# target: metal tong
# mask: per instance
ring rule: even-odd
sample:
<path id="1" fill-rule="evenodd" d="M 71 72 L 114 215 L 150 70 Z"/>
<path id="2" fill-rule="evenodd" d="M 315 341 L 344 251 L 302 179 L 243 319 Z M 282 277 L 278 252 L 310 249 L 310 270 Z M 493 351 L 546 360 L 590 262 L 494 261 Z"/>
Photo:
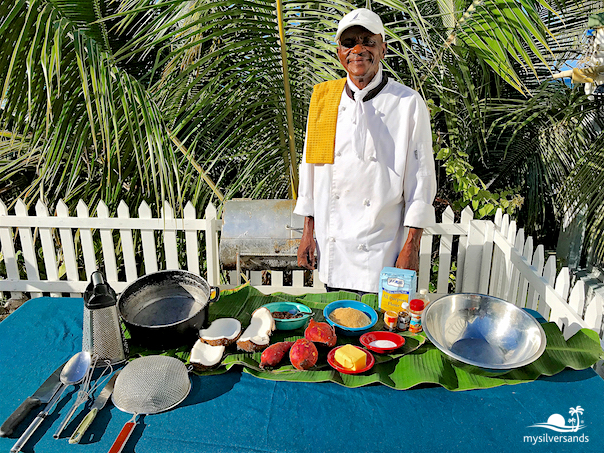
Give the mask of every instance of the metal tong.
<path id="1" fill-rule="evenodd" d="M 70 421 L 77 409 L 86 402 L 98 387 L 105 382 L 111 373 L 113 368 L 108 360 L 105 360 L 106 366 L 93 387 L 91 389 L 90 384 L 91 380 L 98 361 L 98 355 L 94 354 L 93 357 L 93 361 L 90 366 L 77 394 L 77 397 L 70 410 L 53 436 L 55 439 L 59 439 L 60 435 Z M 106 379 L 101 379 L 104 375 Z"/>

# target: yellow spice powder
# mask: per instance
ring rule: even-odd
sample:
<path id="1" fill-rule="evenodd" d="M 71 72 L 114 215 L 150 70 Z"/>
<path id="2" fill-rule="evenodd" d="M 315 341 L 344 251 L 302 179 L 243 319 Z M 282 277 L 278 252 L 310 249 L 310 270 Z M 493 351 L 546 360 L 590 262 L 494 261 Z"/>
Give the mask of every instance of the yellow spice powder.
<path id="1" fill-rule="evenodd" d="M 361 311 L 350 307 L 344 308 L 338 308 L 333 311 L 329 316 L 331 320 L 340 325 L 347 327 L 355 328 L 362 327 L 369 325 L 371 321 L 367 315 Z"/>

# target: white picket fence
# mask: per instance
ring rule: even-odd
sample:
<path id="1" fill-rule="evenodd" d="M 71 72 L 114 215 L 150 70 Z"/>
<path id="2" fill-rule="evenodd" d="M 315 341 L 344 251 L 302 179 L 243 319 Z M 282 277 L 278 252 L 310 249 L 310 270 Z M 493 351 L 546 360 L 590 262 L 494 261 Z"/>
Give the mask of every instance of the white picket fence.
<path id="1" fill-rule="evenodd" d="M 179 269 L 179 251 L 186 253 L 186 270 L 200 275 L 200 235 L 205 233 L 207 280 L 212 286 L 219 285 L 218 237 L 222 222 L 217 217 L 216 208 L 210 204 L 205 211 L 205 219 L 198 219 L 195 209 L 190 202 L 185 205 L 183 218 L 175 218 L 169 203 L 164 203 L 160 217 L 153 218 L 151 208 L 144 201 L 138 209 L 138 217 L 131 217 L 129 208 L 123 201 L 119 204 L 116 217 L 110 217 L 108 207 L 101 201 L 96 208 L 96 217 L 90 216 L 88 207 L 81 199 L 77 205 L 75 216 L 71 216 L 66 205 L 62 200 L 57 204 L 56 215 L 49 216 L 47 207 L 40 201 L 35 206 L 36 216 L 30 216 L 26 205 L 19 199 L 14 206 L 14 215 L 9 215 L 5 204 L 0 201 L 0 243 L 7 275 L 0 275 L 0 291 L 13 293 L 11 297 L 19 297 L 19 292 L 29 292 L 31 297 L 40 297 L 44 292 L 56 297 L 66 292 L 81 296 L 88 283 L 88 277 L 96 270 L 101 269 L 105 274 L 108 282 L 118 293 L 140 276 L 162 269 Z M 140 233 L 142 249 L 142 267 L 137 265 L 133 234 Z M 156 235 L 161 235 L 165 260 L 159 264 L 156 243 Z M 40 255 L 44 261 L 45 277 L 41 278 L 38 262 Z M 95 234 L 100 239 L 101 249 L 95 251 Z M 21 258 L 16 254 L 15 242 L 20 245 Z M 118 244 L 113 240 L 116 230 L 119 234 Z M 179 231 L 185 236 L 179 241 L 177 237 Z M 123 265 L 118 269 L 118 257 Z M 22 273 L 26 275 L 26 279 L 21 278 Z"/>
<path id="2" fill-rule="evenodd" d="M 171 207 L 165 202 L 160 217 L 153 217 L 150 207 L 144 203 L 138 208 L 138 217 L 133 217 L 124 202 L 120 203 L 116 217 L 111 217 L 105 204 L 101 202 L 96 208 L 96 217 L 91 217 L 87 206 L 82 200 L 78 203 L 75 215 L 71 216 L 64 202 L 59 202 L 54 215 L 49 215 L 47 207 L 39 201 L 35 207 L 35 215 L 29 215 L 27 206 L 19 200 L 11 214 L 0 200 L 0 244 L 6 274 L 0 276 L 0 292 L 17 297 L 26 292 L 30 297 L 38 297 L 44 294 L 80 296 L 85 289 L 89 275 L 99 267 L 105 272 L 108 282 L 119 293 L 131 282 L 144 274 L 163 269 L 184 269 L 204 276 L 210 284 L 228 288 L 240 283 L 241 279 L 235 272 L 221 273 L 218 255 L 218 245 L 221 222 L 213 205 L 207 205 L 204 219 L 198 219 L 194 208 L 189 202 L 185 205 L 183 218 L 175 218 Z M 435 289 L 429 296 L 433 300 L 450 292 L 475 292 L 497 296 L 523 307 L 535 309 L 547 319 L 556 322 L 568 337 L 582 327 L 594 329 L 602 336 L 603 329 L 602 320 L 603 298 L 597 293 L 587 300 L 585 286 L 580 279 L 571 287 L 571 272 L 565 267 L 557 275 L 555 256 L 546 257 L 543 245 L 534 246 L 532 237 L 524 237 L 523 229 L 517 230 L 515 221 L 498 211 L 494 221 L 473 219 L 473 212 L 467 207 L 462 213 L 460 223 L 455 223 L 453 211 L 449 207 L 444 213 L 440 223 L 424 230 L 420 248 L 419 288 L 428 288 L 431 281 Z M 252 271 L 245 276 L 252 284 L 265 293 L 282 291 L 294 294 L 325 291 L 315 271 L 312 286 L 305 286 L 305 271 L 292 271 L 291 285 L 285 286 L 284 272 L 270 271 L 270 284 L 262 284 L 266 279 L 261 271 Z M 142 248 L 137 263 L 133 237 L 140 233 Z M 162 243 L 164 259 L 159 263 L 157 243 Z M 205 242 L 205 257 L 199 256 L 201 241 Z M 100 238 L 101 250 L 94 250 L 95 238 Z M 186 255 L 186 263 L 179 263 L 179 253 Z M 438 258 L 438 271 L 434 273 L 431 266 Z M 44 263 L 44 273 L 39 270 L 38 259 Z M 199 266 L 204 259 L 206 263 L 205 271 Z"/>

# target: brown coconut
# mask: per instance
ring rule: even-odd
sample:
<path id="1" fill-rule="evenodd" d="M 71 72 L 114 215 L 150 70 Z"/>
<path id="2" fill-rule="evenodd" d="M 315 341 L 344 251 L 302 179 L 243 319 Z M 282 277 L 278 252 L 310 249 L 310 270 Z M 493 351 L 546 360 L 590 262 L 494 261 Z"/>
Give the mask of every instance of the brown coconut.
<path id="1" fill-rule="evenodd" d="M 213 321 L 207 329 L 201 329 L 199 332 L 199 340 L 203 343 L 213 346 L 228 346 L 236 341 L 240 337 L 242 330 L 241 324 L 236 318 L 220 318 Z"/>
<path id="2" fill-rule="evenodd" d="M 189 361 L 194 368 L 198 371 L 203 371 L 214 367 L 221 363 L 223 356 L 224 356 L 225 346 L 213 346 L 198 340 L 194 345 L 191 351 Z"/>
<path id="3" fill-rule="evenodd" d="M 270 343 L 270 337 L 275 328 L 275 323 L 271 313 L 266 307 L 260 307 L 252 313 L 250 324 L 236 342 L 238 349 L 248 352 L 255 352 L 264 350 Z"/>

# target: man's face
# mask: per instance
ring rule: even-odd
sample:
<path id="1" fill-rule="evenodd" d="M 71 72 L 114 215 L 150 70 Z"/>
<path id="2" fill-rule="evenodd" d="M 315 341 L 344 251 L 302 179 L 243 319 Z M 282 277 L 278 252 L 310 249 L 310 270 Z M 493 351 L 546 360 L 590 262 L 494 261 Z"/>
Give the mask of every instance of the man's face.
<path id="1" fill-rule="evenodd" d="M 341 63 L 355 84 L 359 85 L 359 83 L 365 86 L 370 82 L 378 71 L 379 67 L 379 62 L 384 58 L 386 51 L 386 43 L 384 43 L 380 34 L 374 34 L 363 27 L 359 26 L 354 26 L 345 30 L 341 35 L 339 40 L 337 53 Z"/>

